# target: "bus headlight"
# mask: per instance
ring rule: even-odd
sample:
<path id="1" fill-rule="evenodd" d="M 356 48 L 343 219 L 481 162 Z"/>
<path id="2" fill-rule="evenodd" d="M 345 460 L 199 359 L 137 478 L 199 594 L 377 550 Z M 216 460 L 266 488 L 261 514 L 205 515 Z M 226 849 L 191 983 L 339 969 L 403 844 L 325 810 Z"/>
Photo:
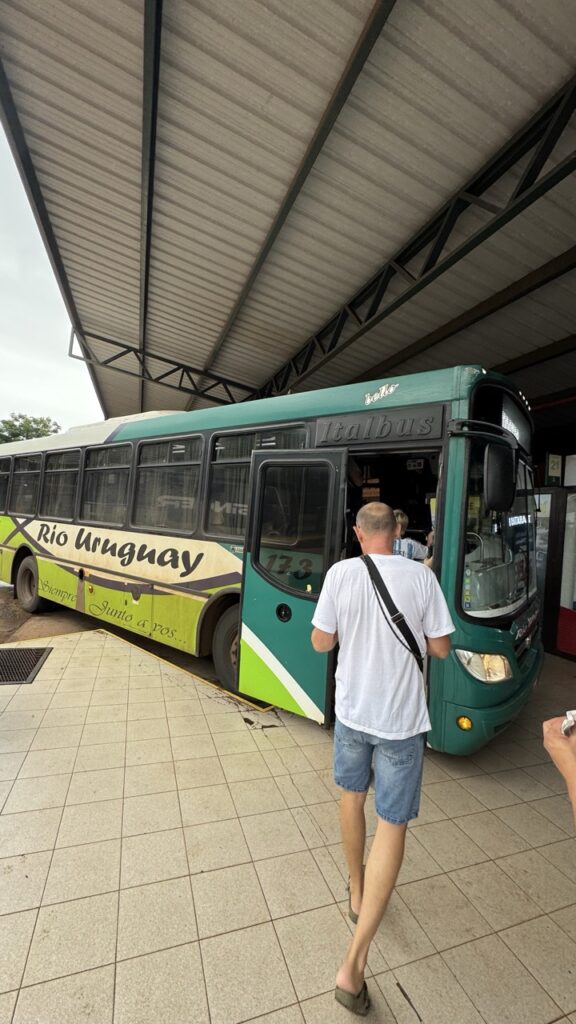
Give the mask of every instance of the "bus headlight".
<path id="1" fill-rule="evenodd" d="M 497 654 L 483 654 L 459 649 L 455 649 L 455 653 L 461 663 L 473 677 L 485 683 L 499 683 L 512 678 L 512 671 L 509 661 L 505 656 Z"/>

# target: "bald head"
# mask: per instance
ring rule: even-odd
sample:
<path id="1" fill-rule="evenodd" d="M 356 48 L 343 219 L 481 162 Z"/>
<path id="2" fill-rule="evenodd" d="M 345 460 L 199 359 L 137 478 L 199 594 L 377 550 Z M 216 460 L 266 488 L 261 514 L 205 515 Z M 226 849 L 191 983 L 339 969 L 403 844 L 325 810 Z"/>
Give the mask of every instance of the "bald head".
<path id="1" fill-rule="evenodd" d="M 361 507 L 356 516 L 356 524 L 367 535 L 385 534 L 393 536 L 396 533 L 397 523 L 394 511 L 391 507 L 383 503 L 377 502 L 370 502 Z"/>

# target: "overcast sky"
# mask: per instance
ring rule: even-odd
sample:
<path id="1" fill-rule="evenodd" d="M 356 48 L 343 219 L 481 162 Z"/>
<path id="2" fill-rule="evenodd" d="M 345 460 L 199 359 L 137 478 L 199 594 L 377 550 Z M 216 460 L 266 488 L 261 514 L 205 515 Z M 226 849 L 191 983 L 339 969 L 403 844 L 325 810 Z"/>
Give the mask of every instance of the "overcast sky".
<path id="1" fill-rule="evenodd" d="M 67 357 L 70 328 L 68 316 L 3 130 L 0 125 L 0 420 L 14 412 L 53 418 L 64 429 L 80 424 L 101 421 L 103 416 L 85 364 Z"/>

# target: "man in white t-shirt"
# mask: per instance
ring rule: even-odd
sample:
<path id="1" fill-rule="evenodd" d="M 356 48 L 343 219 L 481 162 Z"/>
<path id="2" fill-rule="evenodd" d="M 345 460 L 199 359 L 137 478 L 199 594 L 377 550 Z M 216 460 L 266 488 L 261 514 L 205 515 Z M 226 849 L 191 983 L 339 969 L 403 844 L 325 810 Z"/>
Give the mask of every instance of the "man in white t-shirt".
<path id="1" fill-rule="evenodd" d="M 313 619 L 312 644 L 316 651 L 327 651 L 340 644 L 336 674 L 336 722 L 334 740 L 334 779 L 342 788 L 340 812 L 342 839 L 349 871 L 349 915 L 358 925 L 346 957 L 336 976 L 336 1000 L 357 1014 L 367 1014 L 370 1003 L 364 978 L 369 946 L 380 923 L 401 866 L 408 821 L 418 815 L 425 735 L 430 726 L 422 673 L 411 650 L 379 601 L 366 566 L 360 557 L 334 564 L 327 573 Z M 387 505 L 372 501 L 359 510 L 354 528 L 363 553 L 370 556 L 416 640 L 421 655 L 447 658 L 450 648 L 449 634 L 455 630 L 446 603 L 433 571 L 421 564 L 392 554 L 397 525 L 393 510 Z M 363 864 L 366 831 L 364 807 L 372 769 L 374 773 L 375 799 L 378 824 L 364 873 Z"/>

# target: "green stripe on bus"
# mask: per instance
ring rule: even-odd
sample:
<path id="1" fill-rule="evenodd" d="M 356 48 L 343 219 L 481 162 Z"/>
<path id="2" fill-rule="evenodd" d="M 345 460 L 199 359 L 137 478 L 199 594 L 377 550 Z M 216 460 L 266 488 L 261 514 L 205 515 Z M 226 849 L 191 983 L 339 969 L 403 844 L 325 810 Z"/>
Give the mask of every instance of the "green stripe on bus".
<path id="1" fill-rule="evenodd" d="M 303 716 L 304 712 L 278 678 L 266 664 L 245 641 L 241 639 L 241 656 L 243 673 L 249 674 L 250 682 L 249 687 L 243 686 L 242 692 L 257 699 Z"/>

